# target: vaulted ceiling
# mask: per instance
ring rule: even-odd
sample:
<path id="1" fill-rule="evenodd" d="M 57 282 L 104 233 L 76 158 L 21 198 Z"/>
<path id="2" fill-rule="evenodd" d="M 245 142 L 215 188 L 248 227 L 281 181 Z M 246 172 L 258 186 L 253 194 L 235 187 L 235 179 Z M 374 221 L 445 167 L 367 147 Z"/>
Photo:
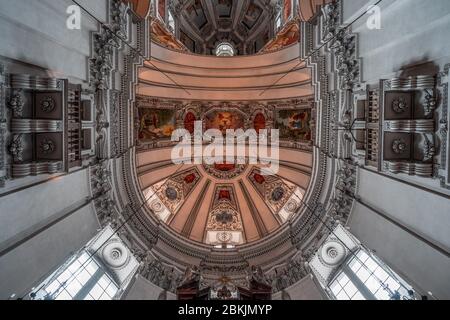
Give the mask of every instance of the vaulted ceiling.
<path id="1" fill-rule="evenodd" d="M 308 152 L 284 148 L 280 149 L 280 169 L 276 175 L 267 176 L 262 174 L 259 165 L 244 164 L 184 165 L 174 165 L 171 160 L 171 148 L 144 151 L 137 154 L 137 171 L 144 196 L 150 209 L 164 223 L 183 236 L 195 241 L 213 245 L 237 245 L 252 242 L 267 236 L 272 233 L 289 220 L 302 204 L 302 200 L 309 183 L 312 165 L 312 155 Z"/>
<path id="2" fill-rule="evenodd" d="M 195 53 L 204 54 L 214 54 L 216 46 L 220 43 L 225 41 L 231 43 L 235 48 L 238 55 L 257 53 L 273 36 L 274 31 L 275 9 L 274 0 L 213 0 L 209 1 L 201 0 L 174 0 L 171 5 L 173 14 L 180 25 L 179 33 L 178 37 L 188 49 Z"/>

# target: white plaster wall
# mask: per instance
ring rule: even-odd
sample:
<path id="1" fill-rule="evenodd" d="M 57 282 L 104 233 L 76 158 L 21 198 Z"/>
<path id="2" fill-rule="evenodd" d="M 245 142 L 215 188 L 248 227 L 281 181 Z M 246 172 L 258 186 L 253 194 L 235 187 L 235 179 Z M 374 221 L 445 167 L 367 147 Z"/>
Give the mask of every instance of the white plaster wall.
<path id="1" fill-rule="evenodd" d="M 367 14 L 352 26 L 352 30 L 359 35 L 359 51 L 363 64 L 363 81 L 370 83 L 377 83 L 379 79 L 392 77 L 402 70 L 412 65 L 421 65 L 421 73 L 429 74 L 436 74 L 436 67 L 441 67 L 450 61 L 450 43 L 448 39 L 448 30 L 450 30 L 450 1 L 446 0 L 384 0 L 380 3 L 381 15 L 381 30 L 371 30 L 367 28 Z M 350 23 L 371 4 L 376 3 L 376 0 L 344 0 L 344 23 Z"/>
<path id="2" fill-rule="evenodd" d="M 358 182 L 359 186 L 357 194 L 364 202 L 380 211 L 418 233 L 431 241 L 444 247 L 450 252 L 450 201 L 448 197 L 438 195 L 416 187 L 388 178 L 367 170 L 359 170 L 358 177 Z"/>
<path id="3" fill-rule="evenodd" d="M 389 222 L 366 207 L 356 203 L 349 224 L 351 231 L 361 242 L 365 244 L 371 249 L 396 272 L 416 288 L 421 289 L 425 294 L 430 291 L 439 299 L 450 299 L 450 259 L 418 239 L 397 226 Z"/>
<path id="4" fill-rule="evenodd" d="M 448 197 L 430 192 L 408 184 L 365 170 L 359 170 L 357 196 L 366 206 L 355 202 L 348 225 L 352 233 L 364 244 L 375 251 L 380 258 L 424 294 L 430 291 L 439 298 L 450 298 L 450 259 L 425 242 L 413 235 L 415 233 L 449 253 L 450 239 L 449 233 L 450 227 L 450 202 Z M 381 213 L 411 231 L 411 233 L 401 228 L 377 213 Z M 373 208 L 376 212 L 369 208 Z"/>
<path id="5" fill-rule="evenodd" d="M 76 251 L 86 244 L 96 233 L 98 228 L 100 227 L 92 205 L 88 205 L 25 242 L 15 249 L 0 257 L 0 299 L 8 299 L 13 293 L 19 297 L 27 293 L 33 285 L 38 285 L 48 274 L 54 270 Z"/>
<path id="6" fill-rule="evenodd" d="M 86 82 L 88 78 L 87 58 L 90 54 L 91 39 L 90 32 L 97 30 L 97 22 L 82 11 L 81 20 L 81 30 L 69 30 L 66 26 L 66 21 L 69 16 L 66 12 L 67 8 L 75 3 L 69 0 L 13 0 L 0 0 L 0 37 L 1 41 L 0 48 L 0 56 L 20 61 L 49 70 L 49 75 L 54 76 L 72 77 Z M 81 0 L 80 4 L 89 8 L 96 17 L 104 21 L 107 13 L 107 0 Z"/>
<path id="7" fill-rule="evenodd" d="M 140 275 L 138 275 L 135 280 L 131 287 L 127 293 L 122 299 L 125 300 L 158 300 L 161 294 L 165 290 L 155 285 Z"/>
<path id="8" fill-rule="evenodd" d="M 284 290 L 289 294 L 291 300 L 323 300 L 324 298 L 322 291 L 314 281 L 312 276 L 307 276 L 295 284 Z"/>
<path id="9" fill-rule="evenodd" d="M 54 178 L 44 183 L 4 196 L 0 198 L 0 245 L 14 237 L 47 220 L 64 213 L 65 210 L 70 208 L 81 201 L 86 201 L 90 194 L 88 175 L 88 168 L 80 171 L 64 176 Z"/>

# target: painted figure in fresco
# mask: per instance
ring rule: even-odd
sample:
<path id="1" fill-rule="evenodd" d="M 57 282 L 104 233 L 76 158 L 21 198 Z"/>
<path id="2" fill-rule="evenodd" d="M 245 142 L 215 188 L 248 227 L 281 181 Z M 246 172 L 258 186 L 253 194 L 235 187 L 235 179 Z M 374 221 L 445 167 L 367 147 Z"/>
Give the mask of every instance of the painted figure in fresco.
<path id="1" fill-rule="evenodd" d="M 196 117 L 192 112 L 188 112 L 185 117 L 184 124 L 184 128 L 189 131 L 190 134 L 193 134 L 194 132 L 194 124 L 195 126 Z"/>
<path id="2" fill-rule="evenodd" d="M 259 113 L 255 116 L 254 121 L 254 128 L 258 134 L 259 133 L 261 129 L 262 130 L 266 128 L 266 120 L 263 114 L 261 113 Z"/>
<path id="3" fill-rule="evenodd" d="M 304 112 L 303 112 L 296 114 L 292 115 L 289 121 L 289 123 L 290 127 L 294 130 L 300 130 L 304 128 L 305 119 L 306 121 L 307 119 L 307 114 Z"/>
<path id="4" fill-rule="evenodd" d="M 156 139 L 157 137 L 158 136 L 154 133 L 158 128 L 158 118 L 156 114 L 154 113 L 144 113 L 144 114 L 141 119 L 140 132 L 148 136 L 155 136 Z"/>
<path id="5" fill-rule="evenodd" d="M 280 130 L 280 139 L 301 140 L 307 141 L 311 140 L 311 130 L 310 126 L 311 112 L 308 108 L 307 110 L 279 110 L 276 124 L 276 128 Z"/>
<path id="6" fill-rule="evenodd" d="M 175 129 L 174 110 L 166 110 L 142 109 L 138 112 L 140 113 L 140 118 L 139 139 L 144 140 L 149 140 L 161 138 L 170 138 L 172 133 Z"/>
<path id="7" fill-rule="evenodd" d="M 221 131 L 225 135 L 227 129 L 231 129 L 236 130 L 244 127 L 244 123 L 243 119 L 241 115 L 235 112 L 223 111 L 225 112 L 215 112 L 207 116 L 206 121 L 207 121 L 206 126 L 207 129 L 217 129 Z"/>

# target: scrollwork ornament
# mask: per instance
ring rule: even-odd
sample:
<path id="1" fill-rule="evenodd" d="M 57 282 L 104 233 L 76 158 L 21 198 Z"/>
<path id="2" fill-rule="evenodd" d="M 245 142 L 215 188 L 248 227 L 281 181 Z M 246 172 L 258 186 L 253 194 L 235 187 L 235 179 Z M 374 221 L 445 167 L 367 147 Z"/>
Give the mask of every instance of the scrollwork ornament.
<path id="1" fill-rule="evenodd" d="M 51 154 L 55 151 L 56 147 L 56 146 L 53 140 L 46 138 L 40 143 L 39 148 L 42 154 L 47 155 Z"/>
<path id="2" fill-rule="evenodd" d="M 392 102 L 392 109 L 395 113 L 400 114 L 406 111 L 406 110 L 408 106 L 405 97 L 396 97 Z"/>
<path id="3" fill-rule="evenodd" d="M 430 93 L 428 91 L 425 97 L 425 101 L 424 110 L 425 116 L 431 116 L 434 111 L 436 107 L 437 103 L 436 98 Z"/>
<path id="4" fill-rule="evenodd" d="M 446 137 L 446 136 L 448 132 L 448 123 L 446 119 L 441 119 L 440 122 L 440 130 L 439 130 L 442 137 Z"/>
<path id="5" fill-rule="evenodd" d="M 407 146 L 406 142 L 402 139 L 397 139 L 393 141 L 392 146 L 392 151 L 396 154 L 404 154 L 407 150 Z"/>
<path id="6" fill-rule="evenodd" d="M 21 118 L 23 115 L 23 109 L 25 105 L 25 102 L 22 96 L 22 90 L 20 89 L 15 91 L 14 92 L 9 102 L 9 107 L 12 111 L 13 115 L 13 117 L 17 118 Z"/>
<path id="7" fill-rule="evenodd" d="M 52 97 L 48 96 L 47 96 L 41 101 L 40 106 L 41 110 L 46 113 L 48 113 L 52 112 L 55 108 L 56 104 L 54 99 Z"/>
<path id="8" fill-rule="evenodd" d="M 17 135 L 14 135 L 8 149 L 13 158 L 14 163 L 19 163 L 23 161 L 23 157 L 24 147 L 23 143 L 22 136 L 21 134 Z"/>
<path id="9" fill-rule="evenodd" d="M 164 206 L 163 205 L 160 201 L 155 199 L 155 200 L 152 201 L 150 205 L 150 208 L 156 213 L 162 212 L 164 210 Z"/>
<path id="10" fill-rule="evenodd" d="M 298 206 L 297 202 L 295 200 L 292 200 L 288 201 L 288 202 L 285 207 L 285 210 L 290 213 L 294 213 L 297 210 Z"/>
<path id="11" fill-rule="evenodd" d="M 232 234 L 231 233 L 226 231 L 223 231 L 216 234 L 217 241 L 218 241 L 222 243 L 226 243 L 230 242 L 232 238 Z"/>
<path id="12" fill-rule="evenodd" d="M 423 136 L 424 138 L 423 150 L 424 152 L 424 157 L 423 161 L 425 162 L 432 161 L 436 153 L 436 148 L 433 142 L 424 134 Z"/>

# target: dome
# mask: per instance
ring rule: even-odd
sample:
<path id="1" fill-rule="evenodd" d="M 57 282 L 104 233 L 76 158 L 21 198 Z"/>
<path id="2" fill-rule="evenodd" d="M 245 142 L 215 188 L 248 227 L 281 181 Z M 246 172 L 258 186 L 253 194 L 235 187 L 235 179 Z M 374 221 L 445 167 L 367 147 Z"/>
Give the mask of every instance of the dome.
<path id="1" fill-rule="evenodd" d="M 380 1 L 367 8 L 361 1 L 341 0 L 95 0 L 65 4 L 60 1 L 16 0 L 12 6 L 0 1 L 2 38 L 0 49 L 0 299 L 35 300 L 102 300 L 125 299 L 174 300 L 393 300 L 444 299 L 450 297 L 449 273 L 450 179 L 448 108 L 450 57 L 447 31 L 450 27 L 449 0 L 418 1 Z M 188 313 L 188 303 L 178 311 Z"/>

